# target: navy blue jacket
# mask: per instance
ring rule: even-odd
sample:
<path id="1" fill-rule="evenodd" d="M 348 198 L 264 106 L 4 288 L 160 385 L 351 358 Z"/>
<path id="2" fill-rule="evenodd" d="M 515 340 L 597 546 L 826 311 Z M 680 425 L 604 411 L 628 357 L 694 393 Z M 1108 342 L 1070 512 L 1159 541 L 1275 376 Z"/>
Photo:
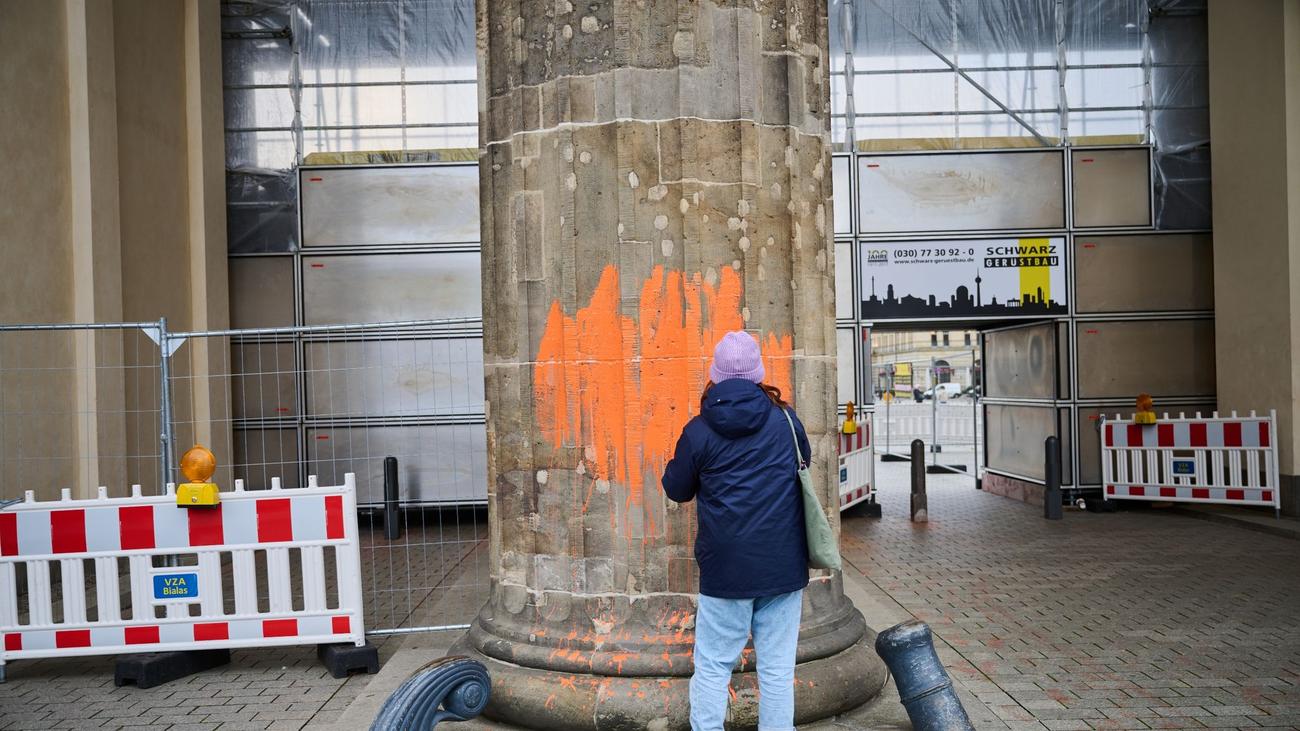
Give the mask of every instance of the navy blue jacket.
<path id="1" fill-rule="evenodd" d="M 696 498 L 698 528 L 694 550 L 700 571 L 700 593 L 721 598 L 757 598 L 799 590 L 808 584 L 807 551 L 801 493 L 798 481 L 794 445 L 789 426 L 781 411 L 755 383 L 733 378 L 709 388 L 700 414 L 687 423 L 661 481 L 667 497 L 682 504 Z M 791 411 L 804 459 L 808 459 L 811 452 L 803 426 Z"/>

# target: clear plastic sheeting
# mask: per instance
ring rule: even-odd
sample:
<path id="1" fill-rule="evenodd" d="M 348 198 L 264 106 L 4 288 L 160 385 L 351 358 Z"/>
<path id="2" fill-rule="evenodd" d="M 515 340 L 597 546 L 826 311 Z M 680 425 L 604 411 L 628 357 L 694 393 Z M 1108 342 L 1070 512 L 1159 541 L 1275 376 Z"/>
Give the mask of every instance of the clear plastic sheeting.
<path id="1" fill-rule="evenodd" d="M 1206 0 L 1164 0 L 1153 12 L 1149 27 L 1152 104 L 1152 131 L 1155 142 L 1155 181 L 1157 224 L 1160 228 L 1181 229 L 1207 229 L 1211 227 L 1210 144 Z"/>
<path id="2" fill-rule="evenodd" d="M 856 140 L 867 149 L 918 149 L 961 146 L 955 140 L 996 137 L 1057 137 L 1059 110 L 1057 94 L 1054 0 L 853 0 L 853 30 L 855 118 L 853 122 Z M 832 69 L 842 72 L 844 48 L 841 38 L 832 32 Z"/>
<path id="3" fill-rule="evenodd" d="M 864 151 L 1061 145 L 1152 143 L 1155 149 L 1156 223 L 1160 228 L 1208 228 L 1210 220 L 1205 0 L 831 0 L 832 138 L 838 150 L 852 144 Z M 853 110 L 846 104 L 849 78 L 853 88 Z M 845 18 L 845 1 L 853 12 Z"/>
<path id="4" fill-rule="evenodd" d="M 229 251 L 239 253 L 264 253 L 293 251 L 297 246 L 297 177 L 294 170 L 247 169 L 228 169 L 226 174 L 227 188 L 227 224 Z"/>
<path id="5" fill-rule="evenodd" d="M 402 152 L 415 159 L 434 150 L 477 147 L 476 61 L 473 0 L 224 0 L 222 7 L 230 245 L 232 253 L 292 251 L 298 248 L 294 168 L 310 156 Z"/>
<path id="6" fill-rule="evenodd" d="M 832 140 L 843 150 L 851 132 L 861 150 L 975 148 L 1151 142 L 1155 147 L 1156 224 L 1161 228 L 1207 228 L 1210 222 L 1205 0 L 828 0 L 831 50 Z M 472 148 L 477 146 L 476 62 L 473 0 L 224 0 L 222 6 L 231 252 L 291 251 L 298 247 L 292 169 L 310 155 L 389 154 Z M 854 56 L 848 69 L 845 36 Z M 850 77 L 855 105 L 847 105 Z"/>

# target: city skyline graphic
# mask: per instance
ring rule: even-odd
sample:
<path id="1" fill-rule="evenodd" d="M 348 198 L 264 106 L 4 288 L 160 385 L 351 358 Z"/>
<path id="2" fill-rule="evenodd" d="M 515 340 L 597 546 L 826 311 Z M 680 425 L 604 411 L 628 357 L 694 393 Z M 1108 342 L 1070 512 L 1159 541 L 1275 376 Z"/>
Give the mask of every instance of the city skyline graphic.
<path id="1" fill-rule="evenodd" d="M 989 303 L 983 303 L 982 292 L 983 276 L 980 270 L 974 279 L 975 294 L 965 285 L 960 285 L 944 300 L 940 300 L 936 294 L 920 297 L 909 294 L 897 297 L 893 283 L 886 285 L 886 296 L 882 299 L 877 295 L 875 277 L 871 277 L 871 292 L 869 297 L 861 302 L 862 318 L 879 319 L 895 317 L 925 317 L 1044 315 L 1060 314 L 1069 311 L 1065 305 L 1044 294 L 1042 286 L 1036 287 L 1034 293 L 1022 298 L 1011 298 L 1001 303 L 996 296 L 991 297 Z"/>
<path id="2" fill-rule="evenodd" d="M 1061 253 L 1065 241 L 1055 236 L 974 241 L 925 241 L 873 247 L 863 251 L 861 316 L 866 319 L 983 318 L 1049 316 L 1067 313 L 1065 276 Z"/>

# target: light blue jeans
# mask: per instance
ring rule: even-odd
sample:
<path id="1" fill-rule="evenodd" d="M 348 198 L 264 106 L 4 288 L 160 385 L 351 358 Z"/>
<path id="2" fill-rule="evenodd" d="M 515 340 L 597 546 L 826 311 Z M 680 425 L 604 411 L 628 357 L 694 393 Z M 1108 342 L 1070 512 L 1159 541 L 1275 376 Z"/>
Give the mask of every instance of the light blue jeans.
<path id="1" fill-rule="evenodd" d="M 794 668 L 802 605 L 802 590 L 790 593 L 754 599 L 726 599 L 699 595 L 695 627 L 694 672 L 690 682 L 690 718 L 693 731 L 723 731 L 726 716 L 732 672 L 752 633 L 759 680 L 759 731 L 792 731 L 794 715 Z"/>

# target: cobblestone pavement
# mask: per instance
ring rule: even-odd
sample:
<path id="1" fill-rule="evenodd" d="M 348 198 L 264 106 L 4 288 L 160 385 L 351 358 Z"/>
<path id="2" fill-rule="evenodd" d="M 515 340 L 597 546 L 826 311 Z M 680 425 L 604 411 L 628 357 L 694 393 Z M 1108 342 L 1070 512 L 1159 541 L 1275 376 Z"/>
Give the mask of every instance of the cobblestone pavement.
<path id="1" fill-rule="evenodd" d="M 971 478 L 930 477 L 928 525 L 909 523 L 905 465 L 878 465 L 882 494 L 883 518 L 845 517 L 842 546 L 848 562 L 905 611 L 931 625 L 950 673 L 987 706 L 971 710 L 980 728 L 1091 729 L 1300 727 L 1300 542 L 1154 510 L 1136 510 L 1107 514 L 1067 511 L 1063 522 L 1045 521 L 1040 509 L 974 490 Z"/>
<path id="2" fill-rule="evenodd" d="M 8 666 L 7 681 L 0 685 L 0 729 L 170 729 L 174 731 L 301 729 L 315 717 L 325 718 L 346 708 L 369 680 L 363 674 L 344 680 L 333 679 L 315 657 L 315 647 L 291 647 L 234 652 L 230 665 L 145 690 L 129 686 L 116 689 L 113 682 L 114 660 L 110 656 L 19 662 Z M 392 640 L 380 643 L 381 661 L 386 659 L 393 644 Z"/>
<path id="3" fill-rule="evenodd" d="M 35 729 L 168 729 L 175 731 L 295 729 L 336 729 L 335 719 L 361 694 L 374 676 L 361 674 L 345 679 L 333 679 L 317 659 L 314 645 L 233 651 L 231 664 L 149 689 L 113 686 L 114 658 L 104 656 L 15 662 L 6 667 L 7 682 L 0 683 L 0 730 Z M 485 521 L 451 519 L 437 533 L 409 524 L 401 539 L 389 544 L 378 534 L 364 529 L 363 575 L 371 600 L 366 615 L 380 626 L 425 626 L 468 622 L 486 597 Z M 401 646 L 404 635 L 370 639 L 378 647 L 382 664 Z M 384 591 L 379 588 L 386 577 L 404 576 L 412 591 Z"/>
<path id="4" fill-rule="evenodd" d="M 879 465 L 884 517 L 845 516 L 843 540 L 847 569 L 869 584 L 873 623 L 915 616 L 932 625 L 939 649 L 979 728 L 1094 729 L 1300 727 L 1300 542 L 1159 511 L 1090 514 L 1068 511 L 1063 522 L 1045 522 L 1038 509 L 974 490 L 970 477 L 930 476 L 930 523 L 916 526 L 907 521 L 906 464 Z M 231 665 L 152 689 L 113 688 L 111 657 L 11 663 L 0 691 L 0 729 L 329 729 L 366 689 L 371 675 L 336 680 L 328 676 L 309 647 L 235 652 Z M 465 621 L 483 599 L 476 575 L 486 564 L 477 558 L 465 562 L 452 594 L 419 620 Z M 403 643 L 396 636 L 378 644 L 384 661 Z"/>

